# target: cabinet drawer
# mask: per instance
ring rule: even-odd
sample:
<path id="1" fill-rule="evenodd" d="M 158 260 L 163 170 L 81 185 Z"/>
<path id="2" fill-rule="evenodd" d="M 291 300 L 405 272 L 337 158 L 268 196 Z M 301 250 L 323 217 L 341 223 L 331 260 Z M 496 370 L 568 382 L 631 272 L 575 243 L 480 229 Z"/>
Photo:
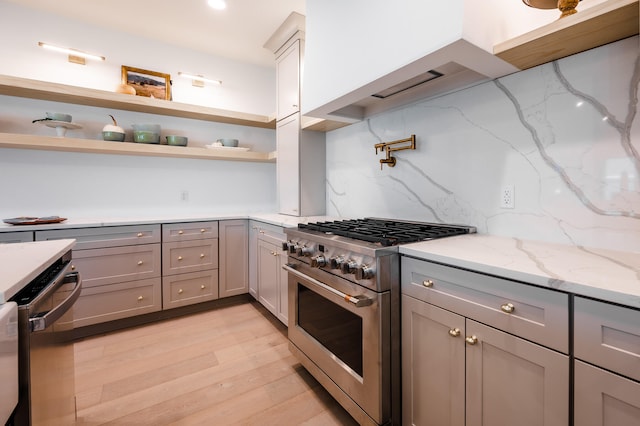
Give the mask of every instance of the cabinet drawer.
<path id="1" fill-rule="evenodd" d="M 160 243 L 160 225 L 133 225 L 129 226 L 111 226 L 91 228 L 69 229 L 37 231 L 35 237 L 37 241 L 71 238 L 76 239 L 76 244 L 73 250 L 77 250 L 145 244 L 156 243 Z"/>
<path id="2" fill-rule="evenodd" d="M 574 349 L 575 357 L 634 379 L 640 381 L 640 311 L 591 300 L 580 297 L 574 297 Z"/>
<path id="3" fill-rule="evenodd" d="M 163 309 L 167 309 L 218 299 L 218 269 L 213 270 L 163 277 Z"/>
<path id="4" fill-rule="evenodd" d="M 0 232 L 0 244 L 4 243 L 30 242 L 33 241 L 33 232 L 29 231 L 19 231 L 15 232 Z"/>
<path id="5" fill-rule="evenodd" d="M 171 224 L 162 224 L 162 230 L 163 242 L 168 242 L 194 240 L 209 239 L 218 238 L 218 222 L 214 221 L 208 222 L 195 222 Z"/>
<path id="6" fill-rule="evenodd" d="M 251 229 L 257 231 L 258 231 L 258 239 L 266 239 L 272 242 L 276 242 L 280 247 L 282 242 L 286 241 L 286 235 L 285 235 L 282 227 L 255 221 L 251 221 Z"/>
<path id="7" fill-rule="evenodd" d="M 161 310 L 161 278 L 128 282 L 89 288 L 83 288 L 80 296 L 73 307 L 75 328 L 139 315 Z"/>
<path id="8" fill-rule="evenodd" d="M 569 320 L 568 295 L 550 290 L 539 288 L 516 282 L 402 256 L 402 267 L 401 288 L 403 293 L 463 315 L 475 320 L 568 354 L 569 340 Z"/>
<path id="9" fill-rule="evenodd" d="M 163 243 L 163 275 L 171 275 L 181 273 L 201 271 L 205 270 L 218 268 L 218 239 L 209 239 L 207 240 L 200 240 L 180 242 Z"/>
<path id="10" fill-rule="evenodd" d="M 80 271 L 83 281 L 83 287 L 91 287 L 122 282 L 161 277 L 161 265 L 160 244 L 148 244 L 149 245 L 115 247 L 85 250 L 72 250 L 72 270 Z"/>

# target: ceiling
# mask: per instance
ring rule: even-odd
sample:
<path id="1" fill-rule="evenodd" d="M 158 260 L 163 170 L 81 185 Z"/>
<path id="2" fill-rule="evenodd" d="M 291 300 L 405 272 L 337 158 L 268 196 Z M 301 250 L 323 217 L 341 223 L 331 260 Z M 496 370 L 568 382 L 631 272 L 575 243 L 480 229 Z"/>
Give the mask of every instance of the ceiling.
<path id="1" fill-rule="evenodd" d="M 219 56 L 268 67 L 275 67 L 273 53 L 262 46 L 293 11 L 305 15 L 305 0 L 227 0 L 227 9 L 220 11 L 210 8 L 204 0 L 25 0 L 8 0 L 14 3 L 91 24 Z M 144 19 L 141 19 L 140 11 L 144 11 Z"/>

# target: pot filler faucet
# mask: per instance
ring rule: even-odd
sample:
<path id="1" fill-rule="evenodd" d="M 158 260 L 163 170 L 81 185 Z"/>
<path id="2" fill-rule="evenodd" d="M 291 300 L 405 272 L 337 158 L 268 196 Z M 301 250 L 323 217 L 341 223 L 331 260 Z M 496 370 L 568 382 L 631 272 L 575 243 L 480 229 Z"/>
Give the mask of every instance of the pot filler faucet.
<path id="1" fill-rule="evenodd" d="M 407 138 L 390 142 L 384 142 L 376 144 L 374 146 L 377 156 L 379 148 L 382 151 L 386 151 L 386 158 L 380 159 L 381 171 L 385 163 L 390 167 L 394 167 L 396 164 L 396 158 L 391 155 L 392 152 L 410 149 L 415 150 L 416 148 L 415 135 L 412 135 L 408 138 Z M 400 144 L 405 144 L 402 146 L 395 146 Z"/>

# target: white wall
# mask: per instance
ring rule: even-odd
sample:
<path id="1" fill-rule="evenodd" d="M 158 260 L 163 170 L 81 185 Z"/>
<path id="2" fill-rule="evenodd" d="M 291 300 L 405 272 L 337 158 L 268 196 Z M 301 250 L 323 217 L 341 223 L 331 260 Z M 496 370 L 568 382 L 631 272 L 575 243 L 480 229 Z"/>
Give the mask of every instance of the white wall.
<path id="1" fill-rule="evenodd" d="M 640 127 L 636 113 L 640 68 L 638 36 L 447 95 L 382 114 L 327 134 L 327 215 L 354 217 L 371 216 L 474 225 L 482 233 L 618 250 L 640 251 Z M 417 136 L 417 149 L 395 153 L 399 163 L 393 168 L 379 166 L 383 154 L 375 155 L 373 144 L 400 139 L 412 134 Z M 500 209 L 500 189 L 507 184 L 515 185 L 515 209 Z"/>
<path id="2" fill-rule="evenodd" d="M 59 215 L 73 218 L 110 215 L 126 217 L 131 215 L 156 216 L 167 214 L 202 214 L 224 212 L 275 211 L 275 164 L 55 152 L 9 149 L 0 149 L 0 217 Z M 127 65 L 176 75 L 179 70 L 199 72 L 224 80 L 221 88 L 194 89 L 188 80 L 174 78 L 174 100 L 255 114 L 270 115 L 275 111 L 275 70 L 230 61 L 97 28 L 90 28 L 82 23 L 38 13 L 0 0 L 0 44 L 4 59 L 0 64 L 0 74 L 17 76 L 112 91 L 120 81 L 120 65 Z M 132 140 L 131 123 L 157 123 L 162 125 L 162 135 L 181 134 L 189 137 L 189 147 L 203 147 L 221 137 L 238 138 L 241 145 L 260 152 L 275 151 L 275 130 L 52 102 L 5 96 L 0 96 L 0 133 L 55 135 L 55 130 L 32 122 L 50 111 L 69 113 L 84 128 L 68 131 L 67 138 L 100 139 L 102 127 L 111 121 L 107 114 L 113 114 L 127 131 L 127 140 Z M 67 63 L 65 55 L 46 51 L 36 45 L 39 40 L 106 55 L 105 63 L 88 61 L 86 66 Z M 184 191 L 188 192 L 188 200 L 181 199 Z"/>
<path id="3" fill-rule="evenodd" d="M 0 0 L 0 43 L 3 59 L 0 63 L 0 74 L 15 76 L 110 91 L 114 91 L 121 78 L 121 66 L 126 65 L 172 75 L 174 101 L 263 115 L 272 115 L 275 111 L 275 67 L 267 68 L 238 62 L 125 34 L 36 11 L 6 1 Z M 88 60 L 85 66 L 69 63 L 65 54 L 45 50 L 37 45 L 40 41 L 102 55 L 106 57 L 105 63 Z M 203 89 L 191 86 L 191 81 L 177 76 L 179 71 L 196 73 L 224 81 L 222 86 L 208 86 Z"/>

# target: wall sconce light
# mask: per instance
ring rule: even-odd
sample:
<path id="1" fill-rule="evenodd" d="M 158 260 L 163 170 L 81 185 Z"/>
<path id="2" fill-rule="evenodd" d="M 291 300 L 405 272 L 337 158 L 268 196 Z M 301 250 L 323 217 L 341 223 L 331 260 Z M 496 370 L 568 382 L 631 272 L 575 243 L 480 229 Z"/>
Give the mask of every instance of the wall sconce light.
<path id="1" fill-rule="evenodd" d="M 192 85 L 196 87 L 204 87 L 205 82 L 217 85 L 221 85 L 223 81 L 219 80 L 215 80 L 206 78 L 201 75 L 196 75 L 188 73 L 180 72 L 177 74 L 182 77 L 187 78 L 192 80 Z"/>
<path id="2" fill-rule="evenodd" d="M 100 61 L 104 61 L 107 59 L 103 56 L 97 55 L 84 52 L 76 49 L 70 48 L 66 48 L 60 47 L 46 43 L 38 42 L 38 45 L 46 49 L 60 52 L 68 54 L 68 62 L 85 65 L 85 59 L 91 59 Z"/>

